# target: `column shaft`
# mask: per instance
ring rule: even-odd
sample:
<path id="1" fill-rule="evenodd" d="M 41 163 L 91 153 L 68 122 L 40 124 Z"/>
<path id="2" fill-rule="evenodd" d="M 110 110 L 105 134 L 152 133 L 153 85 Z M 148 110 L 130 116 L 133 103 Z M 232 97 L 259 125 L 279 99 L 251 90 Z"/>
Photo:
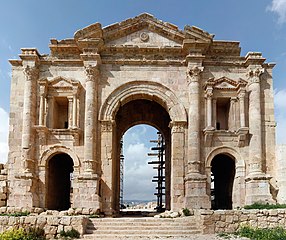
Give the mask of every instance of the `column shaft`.
<path id="1" fill-rule="evenodd" d="M 40 99 L 39 119 L 39 124 L 40 126 L 44 126 L 45 124 L 45 120 L 44 122 L 45 116 L 45 98 L 44 94 L 41 94 Z"/>
<path id="2" fill-rule="evenodd" d="M 239 98 L 240 115 L 240 127 L 242 128 L 246 126 L 245 121 L 245 93 L 240 93 Z"/>
<path id="3" fill-rule="evenodd" d="M 72 117 L 72 126 L 73 128 L 77 128 L 77 97 L 75 93 L 73 96 L 73 106 L 72 111 L 73 109 L 72 114 L 73 112 Z"/>
<path id="4" fill-rule="evenodd" d="M 85 172 L 94 173 L 95 149 L 95 144 L 96 140 L 95 133 L 96 126 L 97 106 L 97 89 L 98 71 L 97 67 L 91 67 L 89 66 L 85 68 L 87 78 L 86 85 L 85 108 L 85 120 L 84 143 L 84 152 Z"/>
<path id="5" fill-rule="evenodd" d="M 201 71 L 204 69 L 196 67 L 189 71 L 189 103 L 188 126 L 188 173 L 200 173 L 200 116 L 200 85 L 199 80 Z"/>
<path id="6" fill-rule="evenodd" d="M 34 115 L 36 103 L 36 82 L 38 75 L 38 69 L 35 67 L 31 67 L 27 66 L 24 70 L 26 77 L 24 89 L 24 94 L 23 115 L 22 138 L 22 153 L 24 168 L 26 173 L 31 173 L 33 166 L 33 152 L 32 147 L 33 149 L 32 142 L 32 128 L 35 123 Z"/>

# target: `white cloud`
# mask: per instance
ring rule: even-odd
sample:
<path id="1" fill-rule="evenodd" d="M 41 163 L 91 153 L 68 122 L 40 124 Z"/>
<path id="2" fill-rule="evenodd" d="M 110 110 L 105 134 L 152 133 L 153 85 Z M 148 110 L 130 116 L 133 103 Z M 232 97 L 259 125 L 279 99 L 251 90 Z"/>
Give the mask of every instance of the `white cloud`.
<path id="1" fill-rule="evenodd" d="M 285 22 L 286 22 L 286 0 L 272 0 L 271 5 L 267 7 L 267 10 L 276 13 L 278 16 L 278 23 L 281 24 Z"/>
<path id="2" fill-rule="evenodd" d="M 275 111 L 275 115 L 277 124 L 276 131 L 276 142 L 279 144 L 286 144 L 286 89 L 283 89 L 279 91 L 275 90 L 274 95 Z"/>
<path id="3" fill-rule="evenodd" d="M 124 200 L 151 200 L 156 199 L 154 195 L 156 184 L 151 181 L 156 172 L 153 168 L 154 167 L 147 162 L 151 160 L 148 156 L 148 152 L 150 152 L 150 145 L 151 147 L 149 140 L 154 138 L 152 134 L 156 136 L 157 130 L 149 126 L 145 125 L 139 125 L 129 129 L 124 135 L 124 143 L 123 147 L 124 161 L 124 169 L 123 184 Z"/>
<path id="4" fill-rule="evenodd" d="M 5 163 L 7 162 L 8 154 L 8 137 L 9 121 L 9 117 L 7 112 L 2 108 L 0 108 L 0 161 L 1 163 Z"/>
<path id="5" fill-rule="evenodd" d="M 148 165 L 148 161 L 150 161 L 147 154 L 148 154 L 149 150 L 144 143 L 138 143 L 136 144 L 131 144 L 127 146 L 124 152 L 124 162 L 125 160 L 124 168 L 125 166 L 124 173 L 124 181 L 123 185 L 124 193 L 124 198 L 127 200 L 149 200 L 154 199 L 155 184 L 151 181 L 155 173 L 151 165 Z"/>

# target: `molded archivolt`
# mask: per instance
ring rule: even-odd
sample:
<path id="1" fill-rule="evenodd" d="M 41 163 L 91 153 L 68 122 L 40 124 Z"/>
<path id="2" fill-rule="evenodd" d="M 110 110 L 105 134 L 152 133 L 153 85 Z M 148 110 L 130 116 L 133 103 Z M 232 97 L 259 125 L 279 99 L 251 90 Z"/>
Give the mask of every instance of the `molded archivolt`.
<path id="1" fill-rule="evenodd" d="M 45 151 L 43 153 L 40 159 L 40 166 L 44 166 L 43 167 L 47 166 L 48 160 L 49 160 L 54 156 L 58 154 L 64 153 L 68 155 L 72 158 L 74 165 L 75 169 L 76 168 L 80 167 L 80 162 L 78 156 L 69 148 L 65 146 L 62 146 L 56 145 L 51 147 Z"/>
<path id="2" fill-rule="evenodd" d="M 132 81 L 134 82 L 129 82 L 119 87 L 112 92 L 106 100 L 102 106 L 99 113 L 99 120 L 114 120 L 117 112 L 120 106 L 125 104 L 133 100 L 141 99 L 145 99 L 157 102 L 159 104 L 166 109 L 169 114 L 172 121 L 177 122 L 187 122 L 187 115 L 184 106 L 180 103 L 178 99 L 172 91 L 168 88 L 158 83 L 146 81 Z"/>
<path id="3" fill-rule="evenodd" d="M 215 149 L 209 153 L 206 159 L 206 168 L 211 168 L 211 163 L 215 156 L 216 156 L 219 154 L 224 154 L 229 156 L 235 160 L 235 164 L 236 168 L 245 168 L 245 163 L 243 159 L 242 159 L 240 154 L 234 149 L 229 147 L 223 146 Z"/>

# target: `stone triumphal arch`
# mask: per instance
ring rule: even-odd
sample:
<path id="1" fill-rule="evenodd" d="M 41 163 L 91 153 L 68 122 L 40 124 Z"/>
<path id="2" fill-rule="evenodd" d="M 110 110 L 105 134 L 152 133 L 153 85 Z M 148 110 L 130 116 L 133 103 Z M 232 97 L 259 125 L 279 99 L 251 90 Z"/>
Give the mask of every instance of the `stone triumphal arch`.
<path id="1" fill-rule="evenodd" d="M 239 42 L 214 40 L 214 36 L 196 27 L 186 26 L 183 31 L 173 24 L 161 21 L 148 14 L 142 14 L 134 18 L 105 27 L 96 23 L 77 31 L 73 38 L 61 40 L 51 39 L 49 55 L 41 55 L 35 48 L 23 49 L 19 60 L 10 60 L 12 72 L 10 128 L 7 186 L 9 190 L 7 196 L 7 206 L 38 207 L 50 209 L 87 208 L 110 214 L 119 212 L 119 175 L 120 139 L 127 129 L 137 124 L 145 123 L 157 128 L 163 135 L 166 141 L 166 207 L 175 211 L 184 208 L 228 208 L 239 207 L 259 201 L 272 203 L 280 199 L 285 190 L 279 182 L 275 149 L 275 130 L 272 73 L 273 64 L 267 63 L 260 53 L 253 52 L 241 57 Z"/>

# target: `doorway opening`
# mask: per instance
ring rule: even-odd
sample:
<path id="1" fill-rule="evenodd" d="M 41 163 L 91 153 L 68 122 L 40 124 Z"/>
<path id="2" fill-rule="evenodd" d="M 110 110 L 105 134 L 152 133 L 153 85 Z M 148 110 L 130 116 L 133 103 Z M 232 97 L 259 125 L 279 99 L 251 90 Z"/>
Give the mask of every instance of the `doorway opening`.
<path id="1" fill-rule="evenodd" d="M 219 209 L 232 209 L 232 201 L 233 185 L 235 173 L 235 160 L 231 157 L 227 155 L 223 154 L 219 154 L 213 158 L 211 165 L 211 173 L 212 182 L 211 186 L 212 204 L 212 209 L 216 210 Z"/>
<path id="2" fill-rule="evenodd" d="M 48 165 L 48 179 L 47 177 L 48 184 L 48 188 L 46 197 L 47 199 L 47 208 L 50 210 L 68 210 L 71 206 L 72 184 L 71 184 L 73 169 L 73 159 L 67 154 L 61 153 L 54 156 L 49 160 Z"/>

